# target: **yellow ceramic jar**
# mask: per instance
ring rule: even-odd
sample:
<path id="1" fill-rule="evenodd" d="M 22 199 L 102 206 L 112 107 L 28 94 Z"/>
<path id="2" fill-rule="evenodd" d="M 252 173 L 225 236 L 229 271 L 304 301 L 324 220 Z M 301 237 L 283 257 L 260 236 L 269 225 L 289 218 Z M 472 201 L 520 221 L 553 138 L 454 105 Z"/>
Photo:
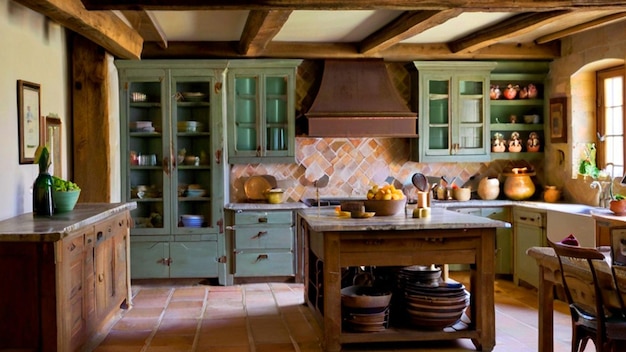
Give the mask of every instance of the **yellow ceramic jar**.
<path id="1" fill-rule="evenodd" d="M 514 200 L 525 200 L 533 196 L 535 192 L 535 186 L 531 178 L 536 173 L 532 172 L 533 173 L 509 173 L 503 174 L 506 178 L 504 185 L 504 193 L 509 199 Z"/>

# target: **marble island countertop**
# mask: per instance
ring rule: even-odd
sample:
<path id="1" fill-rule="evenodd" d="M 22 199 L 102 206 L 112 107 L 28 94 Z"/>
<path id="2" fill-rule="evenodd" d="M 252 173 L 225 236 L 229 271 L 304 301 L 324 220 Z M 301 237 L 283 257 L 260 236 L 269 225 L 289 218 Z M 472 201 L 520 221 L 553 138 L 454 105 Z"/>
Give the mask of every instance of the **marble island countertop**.
<path id="1" fill-rule="evenodd" d="M 54 242 L 62 239 L 74 231 L 81 228 L 95 223 L 118 213 L 136 208 L 136 202 L 128 203 L 78 203 L 73 211 L 69 212 L 55 214 L 49 217 L 37 217 L 30 213 L 21 214 L 15 217 L 0 221 L 0 242 Z"/>
<path id="2" fill-rule="evenodd" d="M 393 216 L 374 216 L 370 218 L 356 219 L 348 217 L 339 217 L 332 207 L 320 208 L 322 209 L 311 208 L 299 210 L 299 214 L 306 220 L 312 230 L 321 232 L 328 231 L 349 231 L 404 230 L 441 229 L 487 228 L 494 228 L 511 227 L 510 223 L 456 212 L 440 208 L 433 208 L 430 217 L 422 218 L 414 218 L 410 215 L 403 213 Z"/>

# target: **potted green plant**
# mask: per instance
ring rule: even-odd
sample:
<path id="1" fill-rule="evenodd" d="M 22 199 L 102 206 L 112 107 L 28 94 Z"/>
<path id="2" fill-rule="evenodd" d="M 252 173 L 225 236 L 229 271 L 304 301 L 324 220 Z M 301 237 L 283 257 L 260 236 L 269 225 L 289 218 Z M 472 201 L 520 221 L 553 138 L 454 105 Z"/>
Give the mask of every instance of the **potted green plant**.
<path id="1" fill-rule="evenodd" d="M 52 196 L 55 208 L 55 212 L 67 212 L 73 210 L 79 198 L 81 189 L 77 184 L 71 181 L 67 180 L 61 178 L 56 176 L 52 176 L 53 180 L 53 187 Z"/>

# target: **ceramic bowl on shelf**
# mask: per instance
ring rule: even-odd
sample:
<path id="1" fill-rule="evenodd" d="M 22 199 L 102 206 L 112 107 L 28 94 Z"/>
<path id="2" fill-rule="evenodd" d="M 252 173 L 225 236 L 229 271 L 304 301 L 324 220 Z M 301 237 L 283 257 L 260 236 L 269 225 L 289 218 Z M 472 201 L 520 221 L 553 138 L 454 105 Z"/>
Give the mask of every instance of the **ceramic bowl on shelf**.
<path id="1" fill-rule="evenodd" d="M 181 216 L 181 220 L 184 227 L 193 227 L 197 228 L 202 227 L 202 224 L 204 220 L 203 216 L 199 215 L 186 214 Z"/>

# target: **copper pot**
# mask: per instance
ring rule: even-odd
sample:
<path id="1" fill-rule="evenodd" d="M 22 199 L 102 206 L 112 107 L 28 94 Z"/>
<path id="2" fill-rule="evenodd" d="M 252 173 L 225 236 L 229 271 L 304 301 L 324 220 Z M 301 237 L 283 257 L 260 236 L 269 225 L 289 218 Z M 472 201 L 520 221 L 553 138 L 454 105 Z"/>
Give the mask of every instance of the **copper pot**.
<path id="1" fill-rule="evenodd" d="M 509 199 L 516 200 L 525 200 L 533 196 L 535 192 L 535 186 L 531 178 L 535 173 L 533 172 L 529 173 L 521 172 L 517 169 L 513 169 L 513 173 L 507 173 L 503 174 L 506 178 L 504 185 L 504 193 Z"/>

